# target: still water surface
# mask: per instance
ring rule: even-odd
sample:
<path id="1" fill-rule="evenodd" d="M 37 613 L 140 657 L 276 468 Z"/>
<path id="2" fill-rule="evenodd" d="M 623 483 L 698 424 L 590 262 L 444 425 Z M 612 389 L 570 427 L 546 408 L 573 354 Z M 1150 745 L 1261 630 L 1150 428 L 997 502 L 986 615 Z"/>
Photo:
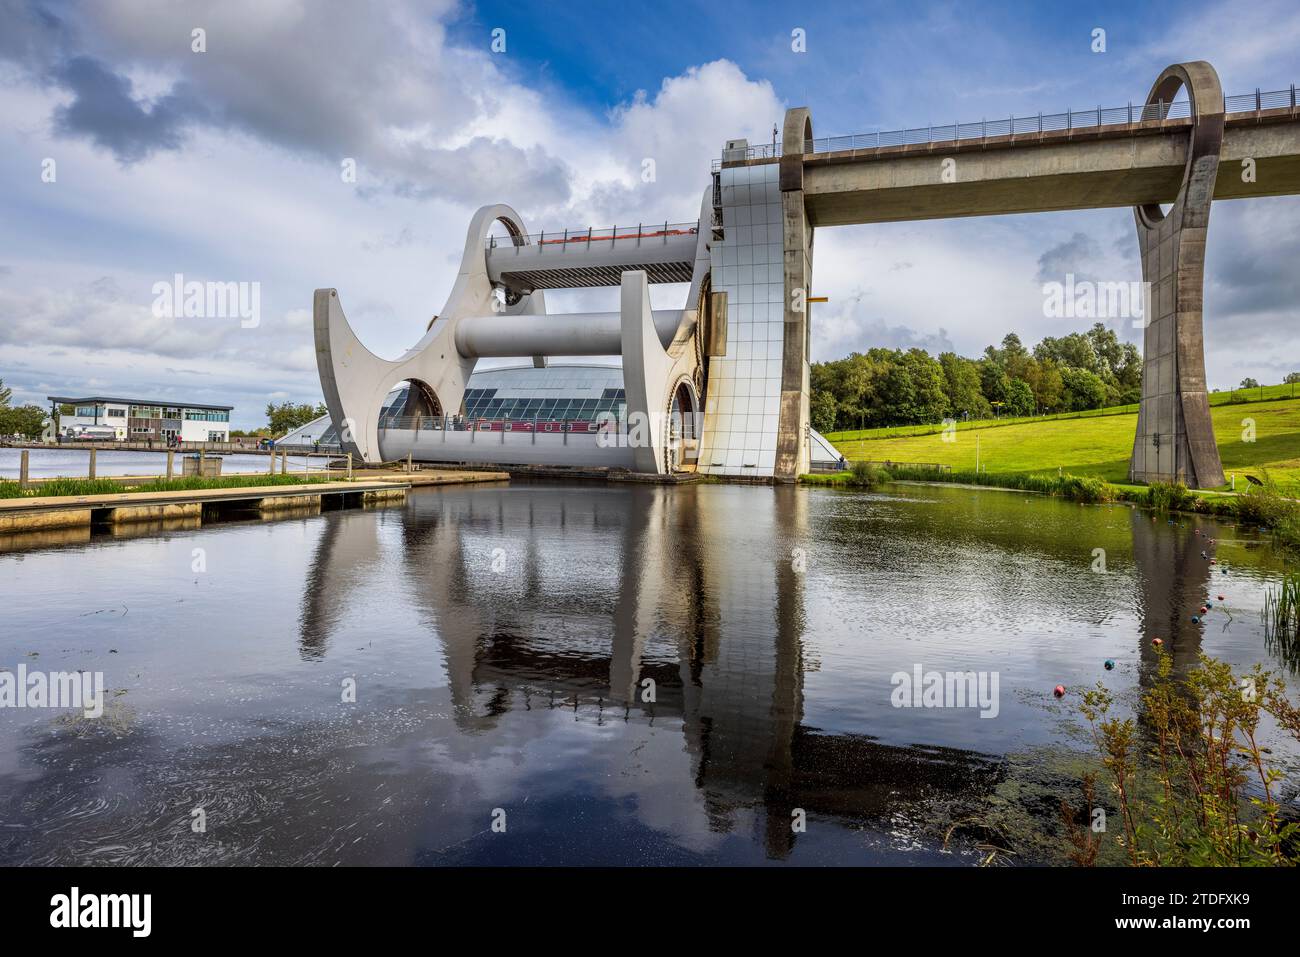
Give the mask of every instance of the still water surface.
<path id="1" fill-rule="evenodd" d="M 0 709 L 0 863 L 535 864 L 791 863 L 976 864 L 989 831 L 953 822 L 994 820 L 1019 863 L 1060 862 L 1059 797 L 1078 797 L 1078 690 L 1101 679 L 1129 700 L 1156 668 L 1150 640 L 1160 636 L 1183 667 L 1202 649 L 1235 662 L 1281 667 L 1266 651 L 1259 618 L 1264 589 L 1282 567 L 1253 533 L 1191 520 L 1175 526 L 1124 507 L 1087 507 L 1003 492 L 915 487 L 893 494 L 711 485 L 677 488 L 520 484 L 414 492 L 406 506 L 110 538 L 0 554 L 0 667 L 104 671 L 110 702 L 100 720 L 42 711 Z M 915 669 L 998 673 L 997 716 L 966 708 L 894 708 L 891 675 Z M 1189 614 L 1219 592 L 1228 600 L 1197 626 Z M 205 810 L 207 833 L 193 833 L 194 809 Z M 793 809 L 807 813 L 806 832 L 791 829 Z M 1200 556 L 1214 536 L 1218 567 Z M 505 811 L 506 833 L 491 830 L 496 810 Z M 1098 547 L 1105 550 L 1106 574 L 1093 572 Z M 1294 773 L 1295 753 L 1283 748 L 1277 757 Z"/>

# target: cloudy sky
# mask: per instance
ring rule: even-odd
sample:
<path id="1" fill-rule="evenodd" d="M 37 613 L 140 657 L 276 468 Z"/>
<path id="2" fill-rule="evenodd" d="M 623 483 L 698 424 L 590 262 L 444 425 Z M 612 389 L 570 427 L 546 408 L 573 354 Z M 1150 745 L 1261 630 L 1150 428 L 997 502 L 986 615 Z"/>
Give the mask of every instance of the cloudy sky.
<path id="1" fill-rule="evenodd" d="M 360 337 L 379 354 L 395 357 L 418 338 L 449 292 L 472 211 L 483 203 L 509 202 L 535 230 L 696 218 L 710 163 L 727 137 L 767 143 L 786 106 L 809 105 L 817 136 L 1140 102 L 1164 64 L 1208 58 L 1231 94 L 1300 83 L 1300 8 L 1292 2 L 1237 4 L 1054 4 L 798 3 L 498 2 L 305 0 L 98 0 L 86 3 L 0 0 L 0 376 L 22 402 L 55 393 L 131 394 L 233 404 L 235 426 L 257 427 L 267 401 L 320 399 L 309 320 L 313 289 L 335 286 Z M 1030 343 L 1081 324 L 1043 316 L 1043 277 L 1140 280 L 1132 213 L 1112 210 L 823 229 L 817 237 L 814 293 L 831 297 L 813 328 L 814 359 L 881 345 L 977 352 L 1012 329 Z M 1247 375 L 1271 382 L 1300 367 L 1300 197 L 1216 204 L 1210 234 L 1205 330 L 1211 386 L 1230 387 Z M 260 283 L 260 320 L 155 317 L 153 286 L 178 274 L 188 281 Z M 547 296 L 552 310 L 616 306 L 616 290 Z M 656 306 L 681 305 L 683 287 L 657 287 Z M 791 51 L 793 29 L 806 31 L 807 52 Z M 1096 27 L 1106 30 L 1106 52 L 1091 51 Z M 656 180 L 642 182 L 645 158 L 655 159 Z M 193 51 L 193 30 L 205 31 L 206 52 Z M 492 51 L 494 30 L 504 30 L 505 51 Z M 348 160 L 356 164 L 355 183 L 341 175 Z"/>

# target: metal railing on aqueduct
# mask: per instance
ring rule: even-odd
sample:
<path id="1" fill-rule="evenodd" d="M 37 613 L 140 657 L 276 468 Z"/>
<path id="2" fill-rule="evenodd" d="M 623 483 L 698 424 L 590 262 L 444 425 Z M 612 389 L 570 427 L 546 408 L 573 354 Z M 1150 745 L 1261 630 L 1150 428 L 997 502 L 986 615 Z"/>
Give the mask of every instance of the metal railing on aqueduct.
<path id="1" fill-rule="evenodd" d="M 819 138 L 806 141 L 804 152 L 811 154 L 978 140 L 996 137 L 1075 131 L 1161 120 L 1180 119 L 1190 117 L 1190 101 L 1182 100 L 1092 109 L 1060 113 L 988 119 L 979 121 Z M 1297 113 L 1296 85 L 1292 84 L 1287 90 L 1263 91 L 1225 97 L 1225 115 L 1241 115 L 1279 109 Z M 771 144 L 724 151 L 722 159 L 713 161 L 715 171 L 724 162 L 776 158 L 782 154 L 780 144 Z"/>

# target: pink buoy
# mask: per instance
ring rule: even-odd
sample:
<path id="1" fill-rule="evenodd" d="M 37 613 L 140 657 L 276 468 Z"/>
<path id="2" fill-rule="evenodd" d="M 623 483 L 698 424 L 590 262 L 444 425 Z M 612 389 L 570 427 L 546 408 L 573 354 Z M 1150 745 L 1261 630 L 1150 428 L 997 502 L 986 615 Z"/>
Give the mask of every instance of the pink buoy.
<path id="1" fill-rule="evenodd" d="M 1053 689 L 1054 696 L 1058 698 L 1063 697 L 1066 692 L 1065 686 L 1059 684 Z"/>

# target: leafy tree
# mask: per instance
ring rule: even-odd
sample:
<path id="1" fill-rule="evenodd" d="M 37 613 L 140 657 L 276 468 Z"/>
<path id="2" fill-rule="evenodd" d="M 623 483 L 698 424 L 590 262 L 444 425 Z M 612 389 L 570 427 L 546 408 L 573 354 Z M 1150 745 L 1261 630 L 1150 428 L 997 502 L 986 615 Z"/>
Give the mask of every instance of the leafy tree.
<path id="1" fill-rule="evenodd" d="M 298 428 L 328 412 L 323 402 L 314 407 L 308 403 L 296 404 L 286 401 L 278 405 L 269 402 L 266 408 L 269 430 L 272 435 L 279 436 Z"/>
<path id="2" fill-rule="evenodd" d="M 1122 358 L 1116 373 L 1116 382 L 1121 392 L 1122 402 L 1137 401 L 1137 399 L 1122 398 L 1131 393 L 1140 398 L 1143 369 L 1143 362 L 1141 354 L 1134 343 L 1124 343 L 1122 349 Z"/>
<path id="3" fill-rule="evenodd" d="M 1100 372 L 1101 365 L 1092 341 L 1086 334 L 1073 333 L 1060 338 L 1045 337 L 1035 348 L 1035 356 L 1041 361 L 1048 359 L 1055 360 L 1060 366 L 1087 370 L 1094 373 Z"/>
<path id="4" fill-rule="evenodd" d="M 1064 393 L 1064 385 L 1060 370 L 1055 361 L 1049 359 L 1037 363 L 1038 373 L 1036 380 L 1030 383 L 1037 408 L 1044 412 L 1054 412 L 1060 408 Z"/>
<path id="5" fill-rule="evenodd" d="M 1064 391 L 1063 399 L 1065 407 L 1068 411 L 1080 411 L 1101 408 L 1106 400 L 1106 386 L 1099 376 L 1085 369 L 1066 367 L 1061 369 Z"/>
<path id="6" fill-rule="evenodd" d="M 946 391 L 946 379 L 941 364 L 923 349 L 914 348 L 900 356 L 900 363 L 910 371 L 916 388 L 915 403 L 910 422 L 919 423 L 933 422 L 943 418 L 951 410 Z"/>
<path id="7" fill-rule="evenodd" d="M 950 412 L 956 416 L 965 416 L 974 419 L 991 417 L 991 408 L 981 389 L 980 369 L 978 363 L 950 352 L 945 352 L 938 358 L 945 377 L 945 390 Z"/>
<path id="8" fill-rule="evenodd" d="M 949 407 L 945 390 L 946 381 L 940 364 L 923 350 L 914 348 L 905 353 L 898 351 L 888 354 L 889 361 L 878 383 L 876 407 L 878 414 L 875 418 L 879 424 L 917 424 L 936 421 L 943 417 Z"/>
<path id="9" fill-rule="evenodd" d="M 1009 416 L 1025 416 L 1034 415 L 1035 405 L 1034 395 L 1028 383 L 1020 379 L 1011 379 L 1007 394 L 1007 399 L 1003 411 Z"/>
<path id="10" fill-rule="evenodd" d="M 1291 384 L 1300 383 L 1300 372 L 1293 372 L 1286 376 L 1283 381 L 1287 384 Z"/>
<path id="11" fill-rule="evenodd" d="M 986 400 L 994 407 L 1005 404 L 1010 384 L 1009 378 L 996 359 L 988 357 L 986 349 L 986 358 L 980 361 L 981 389 Z"/>
<path id="12" fill-rule="evenodd" d="M 1098 367 L 1095 371 L 1107 382 L 1117 382 L 1126 361 L 1125 344 L 1120 342 L 1114 330 L 1107 328 L 1102 322 L 1097 322 L 1085 335 L 1091 345 L 1098 362 Z"/>
<path id="13" fill-rule="evenodd" d="M 1003 339 L 1000 347 L 988 346 L 985 351 L 985 359 L 994 364 L 1011 378 L 1021 377 L 1027 363 L 1032 360 L 1032 356 L 1015 333 L 1008 333 Z"/>
<path id="14" fill-rule="evenodd" d="M 835 430 L 837 409 L 835 396 L 828 390 L 819 390 L 812 393 L 810 404 L 810 415 L 812 427 L 819 432 L 828 432 Z"/>
<path id="15" fill-rule="evenodd" d="M 0 434 L 11 435 L 20 435 L 34 440 L 41 436 L 46 413 L 42 407 L 29 404 L 17 407 L 0 407 Z"/>
<path id="16" fill-rule="evenodd" d="M 1253 378 L 1247 377 L 1241 381 L 1239 388 L 1246 389 L 1255 389 L 1260 388 L 1259 382 Z"/>
<path id="17" fill-rule="evenodd" d="M 0 379 L 0 408 L 6 408 L 9 406 L 12 395 L 12 390 L 4 386 L 3 379 Z"/>

